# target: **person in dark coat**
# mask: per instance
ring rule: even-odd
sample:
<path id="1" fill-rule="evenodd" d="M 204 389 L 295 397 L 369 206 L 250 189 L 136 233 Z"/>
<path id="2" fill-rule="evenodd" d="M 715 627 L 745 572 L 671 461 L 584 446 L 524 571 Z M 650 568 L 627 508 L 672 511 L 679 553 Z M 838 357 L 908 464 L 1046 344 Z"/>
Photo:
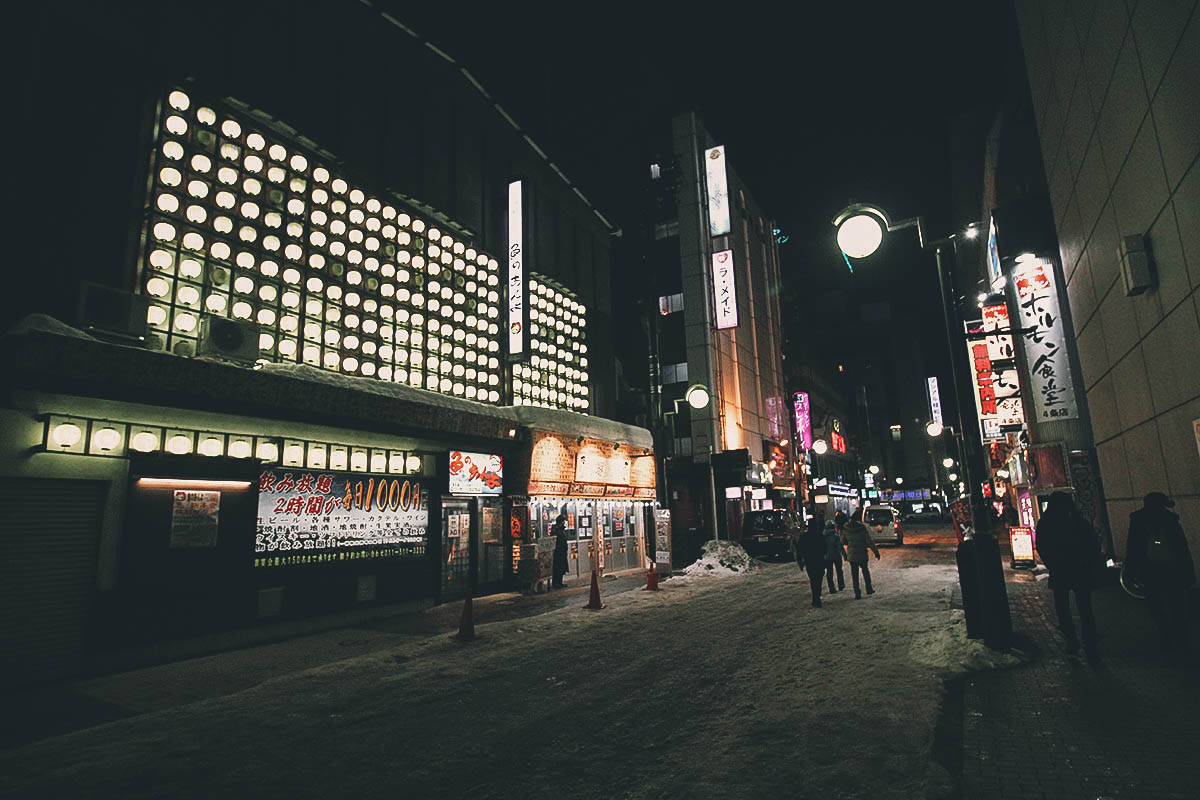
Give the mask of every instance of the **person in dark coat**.
<path id="1" fill-rule="evenodd" d="M 825 524 L 822 534 L 826 544 L 825 560 L 826 564 L 826 577 L 829 593 L 832 594 L 845 589 L 845 578 L 842 564 L 845 557 L 845 550 L 833 519 L 829 519 Z M 834 577 L 836 571 L 837 584 L 835 589 Z"/>
<path id="2" fill-rule="evenodd" d="M 869 530 L 856 516 L 849 516 L 839 511 L 835 520 L 839 517 L 842 524 L 841 538 L 846 547 L 847 559 L 850 563 L 852 582 L 856 599 L 862 599 L 858 573 L 862 574 L 867 595 L 873 594 L 874 590 L 868 564 L 868 550 L 873 550 L 876 560 L 880 560 L 880 554 L 877 546 L 874 542 Z"/>
<path id="3" fill-rule="evenodd" d="M 1187 590 L 1196 583 L 1193 561 L 1178 515 L 1169 510 L 1174 507 L 1174 501 L 1160 491 L 1145 495 L 1143 508 L 1131 513 L 1125 564 L 1126 572 L 1145 589 L 1147 607 L 1160 634 L 1163 649 L 1179 656 L 1186 656 L 1188 652 Z"/>
<path id="4" fill-rule="evenodd" d="M 552 572 L 553 576 L 552 585 L 557 588 L 563 588 L 563 577 L 568 570 L 568 542 L 566 532 L 567 517 L 565 513 L 560 513 L 553 524 L 551 532 L 555 539 L 555 545 Z"/>
<path id="5" fill-rule="evenodd" d="M 1084 647 L 1090 659 L 1097 657 L 1096 645 L 1098 637 L 1091 601 L 1092 571 L 1099 553 L 1096 534 L 1091 524 L 1084 519 L 1070 495 L 1064 492 L 1055 492 L 1050 497 L 1036 529 L 1036 549 L 1049 572 L 1050 587 L 1053 593 L 1059 625 L 1068 653 L 1073 655 L 1078 651 L 1079 645 L 1070 609 L 1070 592 L 1074 592 L 1082 633 Z"/>
<path id="6" fill-rule="evenodd" d="M 821 598 L 822 584 L 826 568 L 825 556 L 826 546 L 819 517 L 813 516 L 808 521 L 805 529 L 800 534 L 795 543 L 795 552 L 797 564 L 806 571 L 809 577 L 813 608 L 822 607 Z"/>

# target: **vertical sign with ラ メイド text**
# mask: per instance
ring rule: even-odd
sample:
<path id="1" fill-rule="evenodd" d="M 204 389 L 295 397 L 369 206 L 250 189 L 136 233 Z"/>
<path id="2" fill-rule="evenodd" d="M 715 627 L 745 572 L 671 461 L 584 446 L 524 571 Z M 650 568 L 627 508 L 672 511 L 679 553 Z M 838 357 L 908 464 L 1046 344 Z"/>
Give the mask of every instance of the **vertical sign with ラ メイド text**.
<path id="1" fill-rule="evenodd" d="M 710 235 L 714 237 L 729 234 L 731 229 L 731 220 L 728 199 L 728 186 L 724 146 L 716 146 L 705 151 L 705 165 L 709 218 Z"/>
<path id="2" fill-rule="evenodd" d="M 510 359 L 517 360 L 524 356 L 525 328 L 525 293 L 523 235 L 522 181 L 512 181 L 508 188 L 508 269 L 507 273 L 508 327 L 508 347 Z"/>
<path id="3" fill-rule="evenodd" d="M 738 318 L 733 255 L 732 250 L 723 250 L 712 254 L 712 278 L 714 294 L 715 324 L 717 329 L 735 328 L 738 324 Z"/>
<path id="4" fill-rule="evenodd" d="M 1078 414 L 1071 371 L 1066 344 L 1066 336 L 1052 263 L 1040 260 L 1019 264 L 1012 276 L 1016 291 L 1021 322 L 1023 347 L 1026 358 L 1030 389 L 1037 418 L 1042 421 L 1077 418 Z"/>

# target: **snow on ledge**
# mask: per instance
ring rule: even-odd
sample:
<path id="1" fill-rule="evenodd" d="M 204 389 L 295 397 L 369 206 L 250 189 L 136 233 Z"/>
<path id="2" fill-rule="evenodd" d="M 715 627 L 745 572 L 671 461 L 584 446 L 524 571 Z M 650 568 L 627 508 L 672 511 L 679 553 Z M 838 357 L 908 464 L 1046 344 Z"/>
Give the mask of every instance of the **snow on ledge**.
<path id="1" fill-rule="evenodd" d="M 527 427 L 558 433 L 579 434 L 612 442 L 620 442 L 634 447 L 653 448 L 653 438 L 651 432 L 643 428 L 589 415 L 563 410 L 529 406 L 517 406 L 506 409 L 515 413 L 515 418 Z"/>
<path id="2" fill-rule="evenodd" d="M 56 335 L 96 341 L 94 337 L 55 318 L 44 314 L 36 313 L 25 316 L 4 333 L 0 334 L 0 338 L 11 336 L 23 335 L 33 332 L 49 333 Z"/>

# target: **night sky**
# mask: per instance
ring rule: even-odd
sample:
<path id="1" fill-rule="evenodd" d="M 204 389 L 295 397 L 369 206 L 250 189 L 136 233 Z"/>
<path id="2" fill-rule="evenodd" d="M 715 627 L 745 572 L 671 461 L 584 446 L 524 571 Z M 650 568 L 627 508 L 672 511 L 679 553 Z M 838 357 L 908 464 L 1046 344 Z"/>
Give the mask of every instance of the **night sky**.
<path id="1" fill-rule="evenodd" d="M 497 3 L 476 7 L 469 16 L 443 4 L 384 3 L 400 19 L 462 62 L 618 227 L 635 227 L 636 196 L 652 156 L 644 147 L 649 131 L 663 132 L 670 113 L 695 108 L 765 209 L 791 238 L 782 250 L 785 312 L 807 311 L 819 321 L 827 290 L 844 290 L 851 298 L 894 297 L 918 313 L 918 329 L 938 320 L 932 256 L 920 253 L 912 232 L 849 273 L 835 245 L 831 218 L 850 201 L 876 202 L 896 218 L 924 215 L 932 236 L 943 236 L 979 215 L 982 146 L 1016 45 L 1009 3 L 958 2 L 794 4 L 788 11 L 775 4 L 731 6 L 716 14 L 697 6 L 639 7 L 634 14 L 603 7 L 538 14 Z M 952 159 L 970 185 L 953 191 L 950 180 Z"/>

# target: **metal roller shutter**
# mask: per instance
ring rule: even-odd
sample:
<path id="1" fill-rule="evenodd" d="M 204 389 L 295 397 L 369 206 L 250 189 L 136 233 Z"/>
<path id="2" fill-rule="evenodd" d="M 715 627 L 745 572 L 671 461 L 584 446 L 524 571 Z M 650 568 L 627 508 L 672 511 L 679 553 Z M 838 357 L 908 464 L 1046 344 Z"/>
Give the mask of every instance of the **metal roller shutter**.
<path id="1" fill-rule="evenodd" d="M 10 686 L 55 680 L 77 674 L 82 666 L 88 613 L 94 596 L 100 528 L 107 484 L 95 481 L 9 478 L 0 483 L 0 504 L 5 518 L 0 528 L 0 677 Z"/>

